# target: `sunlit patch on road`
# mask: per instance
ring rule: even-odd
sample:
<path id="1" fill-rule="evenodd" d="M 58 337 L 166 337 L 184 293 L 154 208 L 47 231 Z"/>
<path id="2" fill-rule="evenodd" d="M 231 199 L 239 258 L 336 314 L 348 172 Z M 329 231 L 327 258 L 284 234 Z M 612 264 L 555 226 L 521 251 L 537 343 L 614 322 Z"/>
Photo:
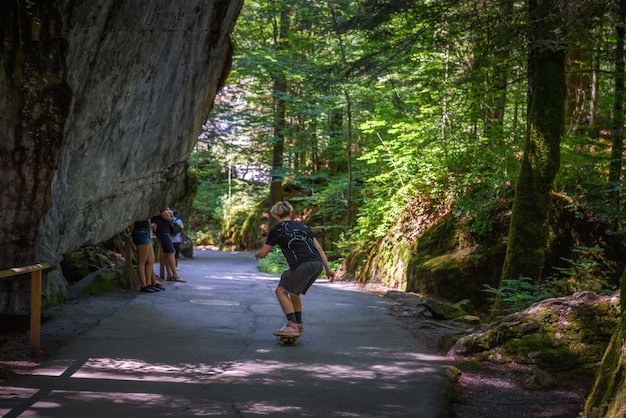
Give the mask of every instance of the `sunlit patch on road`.
<path id="1" fill-rule="evenodd" d="M 194 300 L 190 300 L 191 303 L 203 305 L 214 306 L 239 306 L 241 302 L 227 300 L 211 299 L 196 299 Z"/>

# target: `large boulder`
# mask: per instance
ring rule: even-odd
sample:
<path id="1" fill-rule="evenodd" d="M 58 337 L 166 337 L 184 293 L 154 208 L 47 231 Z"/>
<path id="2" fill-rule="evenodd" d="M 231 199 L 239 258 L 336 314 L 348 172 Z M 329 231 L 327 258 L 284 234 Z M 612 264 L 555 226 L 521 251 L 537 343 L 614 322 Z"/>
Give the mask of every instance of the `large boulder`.
<path id="1" fill-rule="evenodd" d="M 459 339 L 448 352 L 450 357 L 469 356 L 496 362 L 512 362 L 536 365 L 546 370 L 553 371 L 570 370 L 574 368 L 593 371 L 602 358 L 611 337 L 620 322 L 620 299 L 618 295 L 602 296 L 592 292 L 581 292 L 571 296 L 548 299 L 537 303 L 517 313 L 508 315 L 493 323 L 479 327 L 474 331 Z"/>
<path id="2" fill-rule="evenodd" d="M 2 2 L 0 33 L 3 42 L 0 57 L 0 161 L 2 167 L 0 205 L 3 215 L 0 219 L 0 234 L 5 238 L 0 256 L 0 269 L 41 262 L 59 265 L 62 255 L 85 245 L 99 243 L 124 230 L 134 219 L 146 219 L 161 207 L 172 203 L 185 194 L 190 182 L 186 175 L 186 162 L 211 108 L 214 98 L 230 69 L 232 49 L 229 37 L 242 5 L 242 0 L 190 0 L 182 2 L 156 2 L 105 0 L 79 2 L 61 1 L 47 2 Z M 59 268 L 46 278 L 45 292 L 62 292 L 64 288 Z M 1 304 L 0 312 L 23 309 L 24 303 Z M 19 286 L 6 285 L 4 289 L 11 289 L 27 296 Z M 0 296 L 0 301 L 15 299 Z"/>

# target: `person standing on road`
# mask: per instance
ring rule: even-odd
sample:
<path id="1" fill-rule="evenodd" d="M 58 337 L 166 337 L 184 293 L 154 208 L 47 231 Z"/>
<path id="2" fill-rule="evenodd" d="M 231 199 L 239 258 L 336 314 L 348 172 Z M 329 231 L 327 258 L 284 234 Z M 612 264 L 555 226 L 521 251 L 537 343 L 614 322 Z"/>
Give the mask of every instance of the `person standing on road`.
<path id="1" fill-rule="evenodd" d="M 152 228 L 149 219 L 136 221 L 130 225 L 130 231 L 132 236 L 132 240 L 136 247 L 137 251 L 137 272 L 140 283 L 140 292 L 151 293 L 161 290 L 162 286 L 159 284 L 153 284 L 152 276 L 154 275 L 153 268 L 155 260 L 151 236 Z"/>
<path id="2" fill-rule="evenodd" d="M 276 292 L 281 308 L 287 319 L 287 325 L 273 333 L 277 336 L 301 336 L 303 332 L 301 294 L 304 295 L 320 275 L 325 268 L 327 276 L 332 283 L 336 274 L 330 268 L 326 255 L 311 229 L 301 222 L 292 220 L 293 208 L 289 202 L 283 201 L 277 203 L 271 208 L 270 213 L 279 223 L 269 232 L 263 247 L 255 253 L 255 258 L 260 259 L 266 257 L 275 245 L 279 246 L 289 265 L 289 269 L 282 273 Z"/>
<path id="3" fill-rule="evenodd" d="M 164 208 L 158 216 L 153 216 L 150 220 L 152 224 L 163 251 L 165 268 L 167 275 L 167 281 L 187 282 L 179 277 L 176 272 L 175 251 L 171 238 L 171 229 L 170 220 L 173 212 L 168 208 Z"/>
<path id="4" fill-rule="evenodd" d="M 171 235 L 171 239 L 175 250 L 175 262 L 176 270 L 178 270 L 179 258 L 180 258 L 181 246 L 184 234 L 184 226 L 183 222 L 179 217 L 179 211 L 174 208 L 173 213 L 171 220 L 176 223 L 180 227 L 180 231 L 176 233 Z"/>

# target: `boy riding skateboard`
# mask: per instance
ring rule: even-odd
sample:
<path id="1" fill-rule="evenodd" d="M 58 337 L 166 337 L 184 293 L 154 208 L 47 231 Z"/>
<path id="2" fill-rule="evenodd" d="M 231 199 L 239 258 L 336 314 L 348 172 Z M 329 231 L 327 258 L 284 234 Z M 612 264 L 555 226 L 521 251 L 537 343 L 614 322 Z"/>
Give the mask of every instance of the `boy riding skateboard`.
<path id="1" fill-rule="evenodd" d="M 275 245 L 279 246 L 289 265 L 289 269 L 283 272 L 275 292 L 288 323 L 279 330 L 275 331 L 274 335 L 281 337 L 298 337 L 303 335 L 301 294 L 305 294 L 319 276 L 324 268 L 330 281 L 334 280 L 335 274 L 331 269 L 324 251 L 311 230 L 303 223 L 292 220 L 293 208 L 290 203 L 283 201 L 277 203 L 271 208 L 270 213 L 278 222 L 268 234 L 265 244 L 255 255 L 256 260 L 266 257 Z"/>

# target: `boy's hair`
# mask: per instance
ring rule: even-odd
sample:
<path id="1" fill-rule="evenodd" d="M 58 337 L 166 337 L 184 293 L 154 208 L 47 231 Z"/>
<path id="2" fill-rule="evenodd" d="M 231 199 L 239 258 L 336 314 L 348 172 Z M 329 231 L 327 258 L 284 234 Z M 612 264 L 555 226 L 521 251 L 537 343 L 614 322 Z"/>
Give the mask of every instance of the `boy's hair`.
<path id="1" fill-rule="evenodd" d="M 293 207 L 292 206 L 289 202 L 285 201 L 282 201 L 278 202 L 272 207 L 270 211 L 271 215 L 275 216 L 279 218 L 284 218 L 291 215 L 293 211 Z"/>

